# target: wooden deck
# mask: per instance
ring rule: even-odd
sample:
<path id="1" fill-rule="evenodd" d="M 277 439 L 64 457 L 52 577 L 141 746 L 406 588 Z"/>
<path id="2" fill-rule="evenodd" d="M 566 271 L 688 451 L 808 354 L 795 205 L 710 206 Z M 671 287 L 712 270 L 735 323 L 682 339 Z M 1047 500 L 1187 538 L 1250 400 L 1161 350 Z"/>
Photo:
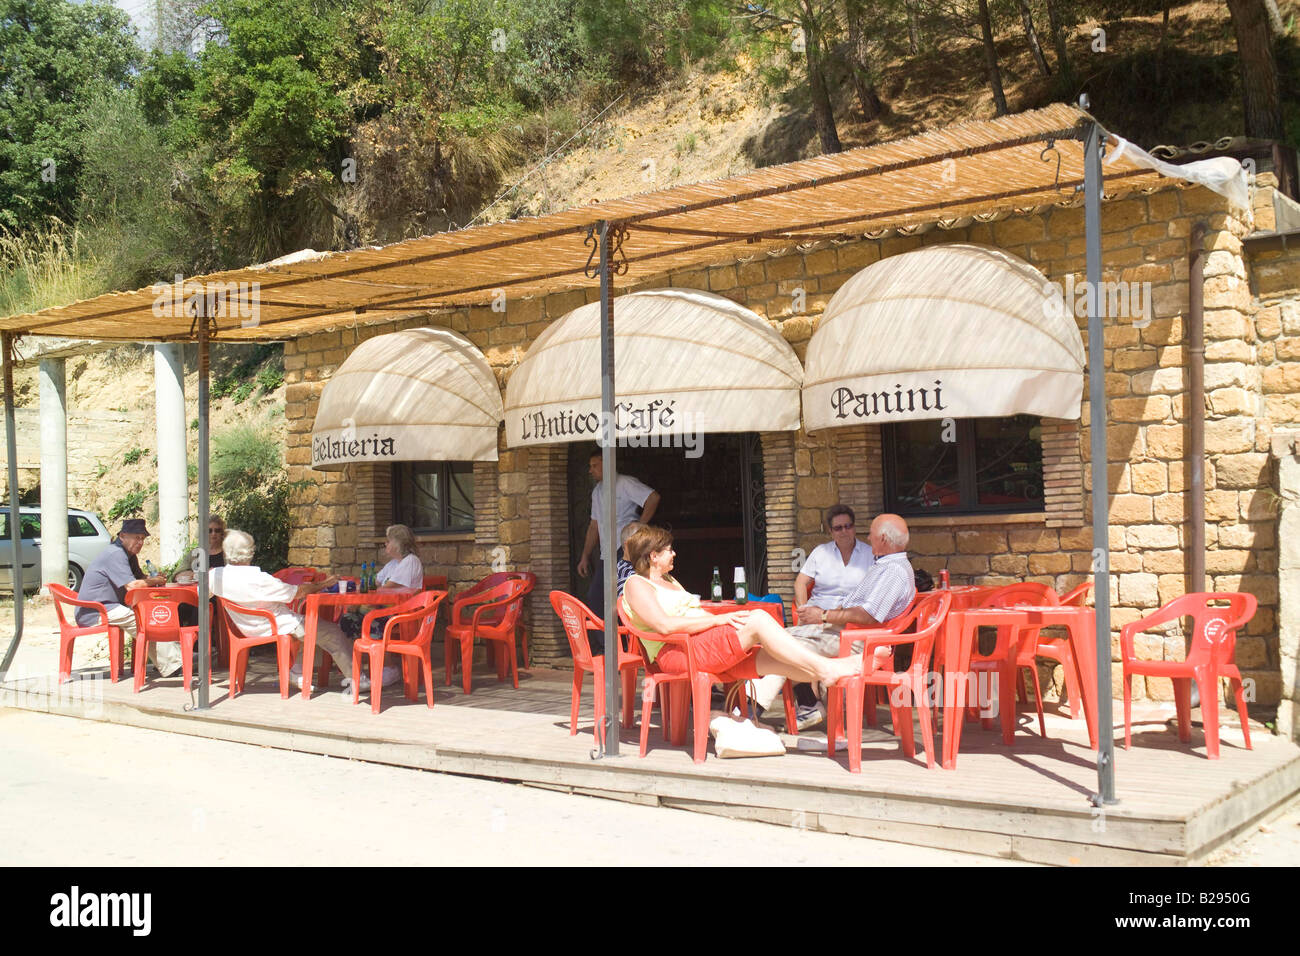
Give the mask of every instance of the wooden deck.
<path id="1" fill-rule="evenodd" d="M 1300 793 L 1300 747 L 1261 730 L 1253 735 L 1254 751 L 1245 751 L 1239 727 L 1225 728 L 1220 761 L 1207 761 L 1199 727 L 1188 747 L 1165 725 L 1172 714 L 1149 706 L 1135 716 L 1134 750 L 1116 752 L 1117 805 L 1096 812 L 1088 801 L 1096 786 L 1095 762 L 1082 723 L 1049 713 L 1047 740 L 1039 736 L 1033 712 L 1021 712 L 1015 746 L 1004 747 L 999 733 L 967 724 L 956 771 L 928 770 L 921 758 L 906 760 L 888 729 L 888 711 L 880 711 L 884 730 L 867 730 L 861 775 L 849 774 L 844 752 L 829 760 L 821 733 L 787 737 L 785 757 L 721 761 L 711 751 L 704 765 L 694 765 L 688 749 L 665 744 L 655 719 L 648 757 L 638 758 L 636 731 L 624 729 L 620 757 L 592 759 L 590 677 L 577 736 L 569 736 L 569 672 L 535 670 L 521 675 L 517 692 L 488 673 L 477 673 L 473 695 L 438 684 L 433 711 L 389 688 L 381 715 L 372 715 L 366 695 L 356 708 L 335 689 L 281 701 L 268 660 L 254 660 L 246 694 L 227 700 L 224 672 L 213 685 L 211 709 L 198 713 L 177 679 L 151 682 L 136 696 L 129 681 L 88 680 L 60 686 L 46 677 L 28 677 L 3 686 L 0 704 L 181 733 L 437 771 L 496 778 L 588 794 L 814 829 L 1054 864 L 1191 864 Z"/>

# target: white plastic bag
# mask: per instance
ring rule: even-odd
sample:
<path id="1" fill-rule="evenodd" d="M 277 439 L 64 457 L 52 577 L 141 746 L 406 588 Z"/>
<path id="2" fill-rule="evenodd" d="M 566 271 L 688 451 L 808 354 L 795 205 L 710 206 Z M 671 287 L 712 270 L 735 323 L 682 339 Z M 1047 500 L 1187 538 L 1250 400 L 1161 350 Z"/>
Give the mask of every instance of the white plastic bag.
<path id="1" fill-rule="evenodd" d="M 736 720 L 726 715 L 719 715 L 710 722 L 710 729 L 715 739 L 715 749 L 718 757 L 723 758 L 769 756 L 785 755 L 785 746 L 775 732 L 757 726 L 750 720 Z"/>

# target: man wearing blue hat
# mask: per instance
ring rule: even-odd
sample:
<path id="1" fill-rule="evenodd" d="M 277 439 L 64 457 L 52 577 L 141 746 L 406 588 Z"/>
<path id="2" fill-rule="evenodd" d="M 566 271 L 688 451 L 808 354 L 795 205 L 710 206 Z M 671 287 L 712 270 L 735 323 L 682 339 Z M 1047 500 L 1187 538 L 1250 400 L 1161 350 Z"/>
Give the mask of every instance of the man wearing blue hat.
<path id="1" fill-rule="evenodd" d="M 78 595 L 83 600 L 103 604 L 107 613 L 108 623 L 122 628 L 129 640 L 134 641 L 136 630 L 135 612 L 124 604 L 126 591 L 141 587 L 165 585 L 164 576 L 145 577 L 140 567 L 137 556 L 149 534 L 144 519 L 124 519 L 118 535 L 109 547 L 102 551 L 86 571 Z M 181 671 L 181 651 L 178 643 L 151 644 L 150 652 L 159 675 L 169 677 Z M 98 612 L 89 608 L 79 608 L 76 617 L 78 626 L 90 626 L 101 623 Z"/>

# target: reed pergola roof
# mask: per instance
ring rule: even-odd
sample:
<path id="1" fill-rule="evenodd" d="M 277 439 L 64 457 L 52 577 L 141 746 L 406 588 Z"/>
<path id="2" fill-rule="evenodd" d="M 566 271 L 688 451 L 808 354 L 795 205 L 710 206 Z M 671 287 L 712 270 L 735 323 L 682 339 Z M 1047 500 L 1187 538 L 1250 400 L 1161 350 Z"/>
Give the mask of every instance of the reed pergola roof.
<path id="1" fill-rule="evenodd" d="M 333 253 L 297 254 L 264 265 L 194 277 L 181 290 L 172 285 L 104 295 L 43 311 L 0 318 L 0 332 L 142 342 L 192 340 L 195 329 L 182 300 L 196 288 L 228 290 L 226 315 L 215 317 L 216 333 L 223 341 L 286 340 L 335 327 L 382 322 L 422 311 L 488 304 L 499 288 L 512 298 L 537 296 L 592 285 L 585 271 L 593 248 L 588 239 L 590 226 L 604 220 L 627 228 L 621 252 L 627 267 L 618 284 L 633 285 L 656 276 L 782 245 L 873 236 L 890 229 L 907 231 L 935 223 L 945 225 L 1081 201 L 1084 170 L 1081 130 L 1094 119 L 1074 106 L 1059 104 L 1026 113 L 956 125 L 891 142 L 758 170 L 741 176 L 654 191 L 543 216 L 477 226 L 373 248 Z M 1175 182 L 1124 153 L 1104 168 L 1106 194 L 1168 187 Z M 234 308 L 257 284 L 256 322 Z"/>

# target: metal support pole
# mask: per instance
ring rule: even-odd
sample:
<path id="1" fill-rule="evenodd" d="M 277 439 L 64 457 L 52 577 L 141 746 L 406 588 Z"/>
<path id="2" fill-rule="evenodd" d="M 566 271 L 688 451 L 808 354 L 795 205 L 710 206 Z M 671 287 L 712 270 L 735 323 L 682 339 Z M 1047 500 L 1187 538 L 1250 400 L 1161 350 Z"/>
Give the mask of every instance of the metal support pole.
<path id="1" fill-rule="evenodd" d="M 0 665 L 0 680 L 5 678 L 19 646 L 23 630 L 23 614 L 24 608 L 22 566 L 20 505 L 18 483 L 16 425 L 13 382 L 14 346 L 14 336 L 12 332 L 0 332 L 0 355 L 3 361 L 3 379 L 9 497 L 9 526 L 13 559 L 11 580 L 13 585 L 15 622 L 13 638 Z"/>
<path id="2" fill-rule="evenodd" d="M 601 431 L 604 538 L 601 545 L 604 572 L 605 606 L 604 626 L 605 666 L 605 711 L 604 756 L 618 756 L 621 709 L 618 624 L 616 601 L 618 530 L 616 526 L 616 436 L 614 424 L 615 380 L 614 321 L 612 295 L 610 223 L 602 221 L 599 225 L 599 260 L 601 318 L 602 427 Z"/>
<path id="3" fill-rule="evenodd" d="M 1101 219 L 1101 128 L 1093 122 L 1087 127 L 1084 138 L 1086 267 L 1088 287 L 1088 345 L 1090 413 L 1090 469 L 1092 500 L 1093 560 L 1096 628 L 1098 768 L 1099 788 L 1097 798 L 1100 804 L 1116 804 L 1113 758 L 1114 754 L 1109 570 L 1109 498 L 1106 431 L 1107 418 L 1104 361 L 1104 298 L 1102 294 Z"/>
<path id="4" fill-rule="evenodd" d="M 197 574 L 198 595 L 199 655 L 197 710 L 210 708 L 208 677 L 210 670 L 211 607 L 208 568 L 209 561 L 206 532 L 210 509 L 209 496 L 209 350 L 207 317 L 203 313 L 205 297 L 198 297 L 200 313 L 197 317 L 198 345 L 198 408 L 199 426 L 198 433 L 198 512 L 199 570 Z"/>

